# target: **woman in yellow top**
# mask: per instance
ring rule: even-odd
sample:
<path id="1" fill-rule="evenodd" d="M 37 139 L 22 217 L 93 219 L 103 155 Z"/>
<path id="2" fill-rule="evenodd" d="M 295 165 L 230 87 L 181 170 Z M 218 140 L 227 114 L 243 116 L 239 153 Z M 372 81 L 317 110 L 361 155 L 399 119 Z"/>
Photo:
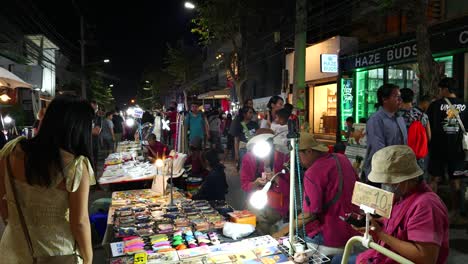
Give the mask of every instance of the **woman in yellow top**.
<path id="1" fill-rule="evenodd" d="M 88 208 L 89 185 L 95 184 L 93 169 L 90 163 L 92 150 L 91 145 L 91 138 L 92 120 L 94 112 L 89 103 L 74 96 L 61 96 L 55 98 L 50 104 L 42 121 L 40 130 L 37 136 L 31 139 L 19 138 L 7 143 L 0 153 L 0 210 L 2 219 L 7 225 L 0 243 L 0 263 L 23 264 L 32 263 L 33 259 L 21 223 L 17 207 L 21 207 L 27 229 L 31 238 L 34 257 L 70 255 L 76 252 L 82 257 L 82 263 L 91 264 L 93 256 Z M 16 188 L 18 196 L 15 200 L 12 187 Z M 11 176 L 7 169 L 7 161 L 11 167 Z M 10 182 L 10 176 L 15 180 Z"/>

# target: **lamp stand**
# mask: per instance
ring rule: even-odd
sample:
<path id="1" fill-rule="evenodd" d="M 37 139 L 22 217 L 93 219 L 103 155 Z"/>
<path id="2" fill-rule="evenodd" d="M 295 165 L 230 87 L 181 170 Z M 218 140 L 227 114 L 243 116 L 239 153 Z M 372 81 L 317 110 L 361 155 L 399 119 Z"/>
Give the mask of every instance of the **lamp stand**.
<path id="1" fill-rule="evenodd" d="M 294 251 L 292 246 L 294 243 L 294 214 L 295 202 L 293 198 L 293 197 L 295 190 L 295 158 L 296 138 L 291 138 L 290 142 L 291 146 L 290 155 L 290 189 L 289 194 L 290 192 L 289 199 L 289 242 L 291 246 L 289 249 L 290 256 L 294 254 Z"/>
<path id="2" fill-rule="evenodd" d="M 173 198 L 173 166 L 174 158 L 172 158 L 171 161 L 171 165 L 170 182 L 171 186 L 170 187 L 170 205 L 172 206 L 174 205 Z"/>

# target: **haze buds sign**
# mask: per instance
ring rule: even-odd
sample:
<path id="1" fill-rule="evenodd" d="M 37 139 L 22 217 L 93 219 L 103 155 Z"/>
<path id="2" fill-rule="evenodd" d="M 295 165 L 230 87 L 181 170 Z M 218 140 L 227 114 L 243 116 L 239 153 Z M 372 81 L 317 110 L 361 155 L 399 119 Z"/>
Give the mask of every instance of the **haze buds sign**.
<path id="1" fill-rule="evenodd" d="M 321 54 L 320 59 L 321 57 L 321 72 L 326 73 L 337 73 L 338 71 L 338 55 L 336 54 Z"/>
<path id="2" fill-rule="evenodd" d="M 352 203 L 359 206 L 364 205 L 374 209 L 376 214 L 377 214 L 388 219 L 391 215 L 393 203 L 393 198 L 394 194 L 376 187 L 371 186 L 360 182 L 356 182 L 354 188 L 352 199 Z"/>

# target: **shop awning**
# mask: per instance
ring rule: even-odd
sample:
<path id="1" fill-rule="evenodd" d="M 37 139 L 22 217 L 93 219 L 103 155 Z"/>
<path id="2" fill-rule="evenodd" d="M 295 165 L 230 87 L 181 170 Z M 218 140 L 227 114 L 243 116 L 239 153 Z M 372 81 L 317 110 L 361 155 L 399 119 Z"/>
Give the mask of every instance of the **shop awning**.
<path id="1" fill-rule="evenodd" d="M 18 88 L 32 88 L 32 84 L 27 83 L 17 76 L 11 72 L 4 68 L 0 67 L 0 87 L 5 87 L 13 89 Z"/>
<path id="2" fill-rule="evenodd" d="M 202 100 L 211 99 L 228 99 L 230 98 L 231 90 L 230 88 L 225 88 L 223 89 L 212 91 L 198 95 L 197 99 L 204 99 Z"/>

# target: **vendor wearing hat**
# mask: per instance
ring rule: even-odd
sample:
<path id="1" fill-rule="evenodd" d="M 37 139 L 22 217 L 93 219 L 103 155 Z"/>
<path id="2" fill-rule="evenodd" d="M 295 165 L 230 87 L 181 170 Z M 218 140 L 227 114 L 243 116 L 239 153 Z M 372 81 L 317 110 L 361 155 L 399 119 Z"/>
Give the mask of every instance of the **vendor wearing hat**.
<path id="1" fill-rule="evenodd" d="M 372 169 L 369 175 L 369 180 L 376 183 L 381 183 L 383 189 L 394 193 L 394 203 L 390 219 L 383 220 L 381 226 L 376 219 L 371 220 L 371 233 L 375 241 L 379 241 L 379 244 L 416 263 L 446 263 L 449 251 L 448 237 L 449 228 L 447 208 L 438 196 L 422 180 L 423 172 L 417 164 L 415 154 L 408 146 L 397 145 L 384 148 L 375 153 L 372 159 Z M 357 256 L 357 263 L 397 263 L 374 250 L 370 249 Z"/>
<path id="2" fill-rule="evenodd" d="M 299 155 L 300 161 L 303 167 L 308 168 L 304 176 L 303 191 L 304 189 L 303 210 L 303 214 L 298 217 L 298 225 L 301 226 L 304 224 L 307 235 L 305 239 L 309 248 L 318 249 L 322 254 L 330 256 L 342 253 L 348 240 L 357 233 L 350 225 L 340 219 L 340 216 L 344 216 L 348 213 L 357 212 L 358 208 L 351 203 L 352 193 L 357 176 L 351 164 L 345 155 L 336 153 L 332 154 L 328 153 L 328 147 L 317 141 L 312 134 L 302 132 L 299 141 Z M 288 234 L 288 227 L 285 227 L 273 236 L 278 237 Z"/>
<path id="3" fill-rule="evenodd" d="M 255 157 L 251 149 L 252 143 L 260 139 L 262 140 L 269 137 L 273 137 L 274 132 L 270 129 L 262 128 L 256 131 L 256 136 L 249 140 L 247 147 L 248 152 L 244 155 L 240 172 L 241 187 L 243 191 L 250 195 L 254 192 L 262 188 L 271 179 L 274 174 L 280 171 L 284 168 L 284 164 L 289 161 L 289 156 L 278 151 L 273 152 L 264 158 Z M 261 234 L 271 234 L 277 231 L 279 227 L 288 222 L 289 190 L 289 173 L 284 174 L 280 174 L 275 178 L 271 187 L 268 193 L 268 203 L 267 207 L 261 210 L 257 210 L 253 208 L 248 208 L 255 213 L 257 218 L 257 224 L 256 229 Z"/>

